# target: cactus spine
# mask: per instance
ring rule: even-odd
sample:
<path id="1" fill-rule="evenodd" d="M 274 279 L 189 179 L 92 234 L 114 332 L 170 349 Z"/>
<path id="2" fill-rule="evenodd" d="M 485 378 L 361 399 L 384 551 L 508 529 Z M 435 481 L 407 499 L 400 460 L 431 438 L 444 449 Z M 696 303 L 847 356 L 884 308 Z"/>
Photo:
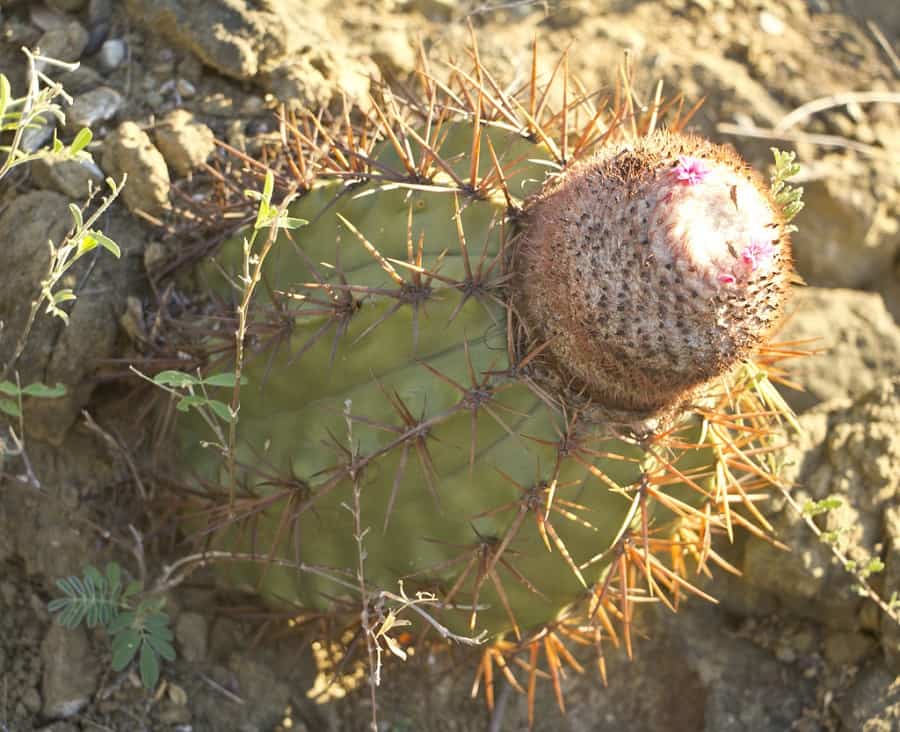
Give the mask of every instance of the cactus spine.
<path id="1" fill-rule="evenodd" d="M 739 526 L 763 536 L 770 528 L 756 506 L 760 489 L 778 478 L 770 437 L 789 414 L 761 367 L 774 358 L 765 341 L 778 321 L 790 276 L 790 246 L 781 211 L 759 179 L 732 151 L 680 132 L 687 118 L 675 115 L 664 132 L 654 129 L 661 110 L 635 111 L 626 79 L 611 110 L 571 93 L 567 69 L 558 65 L 546 89 L 533 82 L 519 96 L 503 90 L 474 55 L 472 72 L 456 69 L 445 85 L 420 68 L 418 98 L 399 101 L 387 93 L 355 124 L 348 113 L 329 129 L 312 112 L 284 118 L 281 147 L 269 164 L 281 189 L 300 189 L 289 215 L 311 222 L 252 251 L 232 239 L 200 273 L 213 298 L 214 324 L 227 337 L 252 264 L 263 258 L 260 283 L 249 309 L 236 441 L 210 448 L 208 422 L 185 418 L 177 428 L 183 458 L 204 489 L 191 491 L 189 528 L 211 548 L 258 560 L 225 563 L 222 578 L 290 608 L 334 611 L 353 599 L 352 581 L 361 557 L 354 518 L 365 526 L 365 580 L 371 587 L 435 592 L 440 623 L 458 633 L 484 629 L 492 636 L 477 675 L 489 687 L 493 667 L 524 651 L 533 672 L 542 663 L 555 680 L 562 662 L 574 663 L 565 642 L 624 645 L 630 655 L 634 602 L 651 598 L 673 608 L 684 593 L 704 595 L 687 577 L 714 564 L 730 569 L 710 540 Z M 207 357 L 212 366 L 223 349 L 207 338 Z M 558 91 L 563 106 L 553 110 L 548 100 Z"/>

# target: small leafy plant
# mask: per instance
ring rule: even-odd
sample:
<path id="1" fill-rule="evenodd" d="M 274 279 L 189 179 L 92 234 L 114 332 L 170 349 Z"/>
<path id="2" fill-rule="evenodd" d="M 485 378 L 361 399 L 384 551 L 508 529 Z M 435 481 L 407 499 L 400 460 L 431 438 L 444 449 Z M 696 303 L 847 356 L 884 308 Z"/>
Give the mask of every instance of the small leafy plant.
<path id="1" fill-rule="evenodd" d="M 0 146 L 0 181 L 15 168 L 43 158 L 60 157 L 88 162 L 91 157 L 87 149 L 94 137 L 88 128 L 81 128 L 69 145 L 63 144 L 54 133 L 50 146 L 37 144 L 27 138 L 27 134 L 47 125 L 50 119 L 63 124 L 66 118 L 61 103 L 71 103 L 72 99 L 60 83 L 49 78 L 44 72 L 44 68 L 53 67 L 68 71 L 76 70 L 79 64 L 69 64 L 22 49 L 28 60 L 28 89 L 22 97 L 13 97 L 8 77 L 0 73 L 0 132 L 11 135 L 10 143 Z M 110 191 L 91 214 L 85 218 L 85 213 L 94 198 L 93 193 L 84 205 L 69 204 L 74 226 L 60 244 L 49 241 L 50 257 L 47 274 L 40 284 L 40 292 L 32 301 L 29 315 L 16 343 L 12 356 L 0 371 L 0 379 L 5 378 L 15 366 L 22 354 L 40 308 L 45 307 L 46 313 L 68 322 L 68 314 L 60 306 L 77 298 L 72 288 L 56 289 L 57 285 L 79 259 L 100 245 L 118 259 L 122 253 L 115 242 L 93 226 L 119 195 L 126 179 L 119 182 L 107 177 L 106 183 Z"/>
<path id="2" fill-rule="evenodd" d="M 58 398 L 64 396 L 66 390 L 60 383 L 52 387 L 41 383 L 33 383 L 24 387 L 9 381 L 0 381 L 0 412 L 12 417 L 20 417 L 22 413 L 22 397 L 43 398 Z"/>
<path id="3" fill-rule="evenodd" d="M 126 178 L 119 182 L 107 177 L 108 194 L 88 213 L 97 192 L 93 190 L 83 205 L 69 204 L 74 225 L 59 244 L 48 240 L 49 260 L 46 274 L 38 285 L 39 290 L 31 299 L 30 309 L 6 363 L 0 362 L 0 413 L 18 420 L 18 433 L 10 424 L 7 435 L 0 435 L 0 467 L 6 455 L 19 456 L 25 465 L 28 482 L 36 486 L 40 484 L 29 463 L 25 450 L 23 397 L 58 398 L 67 393 L 63 385 L 50 386 L 36 382 L 21 386 L 17 368 L 41 309 L 68 324 L 69 315 L 63 306 L 77 298 L 74 289 L 57 287 L 77 261 L 100 246 L 117 258 L 122 254 L 115 242 L 94 226 L 119 195 Z M 0 72 L 0 134 L 5 144 L 0 145 L 0 182 L 14 169 L 40 159 L 59 158 L 88 162 L 92 158 L 87 148 L 94 138 L 89 128 L 82 128 L 67 146 L 54 133 L 50 145 L 42 143 L 39 132 L 53 121 L 60 124 L 66 122 L 62 104 L 73 102 L 61 83 L 50 78 L 44 70 L 51 68 L 69 72 L 76 70 L 79 64 L 66 63 L 23 49 L 28 65 L 28 86 L 23 96 L 14 96 L 8 77 Z M 5 380 L 13 374 L 14 380 Z"/>
<path id="4" fill-rule="evenodd" d="M 771 191 L 776 201 L 781 207 L 783 215 L 786 221 L 791 221 L 804 207 L 802 187 L 790 185 L 787 180 L 799 174 L 801 166 L 795 161 L 796 153 L 792 151 L 785 151 L 772 147 L 775 168 L 771 178 Z M 796 226 L 790 224 L 788 228 L 792 231 L 797 231 Z"/>
<path id="5" fill-rule="evenodd" d="M 137 656 L 141 681 L 147 690 L 155 688 L 160 675 L 160 659 L 174 662 L 176 654 L 172 644 L 173 634 L 169 626 L 170 618 L 163 610 L 165 598 L 146 595 L 141 581 L 133 581 L 123 588 L 121 567 L 116 562 L 109 562 L 104 573 L 90 565 L 85 567 L 83 577 L 73 576 L 57 580 L 56 585 L 64 595 L 48 603 L 48 610 L 56 615 L 57 622 L 65 628 L 73 629 L 84 623 L 88 628 L 103 627 L 111 639 L 112 670 L 124 671 Z"/>
<path id="6" fill-rule="evenodd" d="M 831 552 L 841 565 L 856 581 L 852 586 L 853 591 L 860 596 L 868 598 L 896 623 L 900 626 L 900 602 L 894 593 L 888 598 L 883 597 L 871 584 L 872 577 L 884 571 L 886 564 L 878 557 L 869 557 L 863 561 L 849 559 L 839 546 L 841 535 L 849 530 L 849 526 L 842 526 L 835 530 L 823 531 L 814 520 L 842 507 L 843 501 L 834 495 L 818 501 L 809 500 L 801 506 L 785 491 L 788 502 L 801 517 L 814 534 Z"/>
<path id="7" fill-rule="evenodd" d="M 236 419 L 236 415 L 226 403 L 209 397 L 207 391 L 207 387 L 217 387 L 234 388 L 237 381 L 236 375 L 231 372 L 221 373 L 205 377 L 196 376 L 188 373 L 170 370 L 157 373 L 152 380 L 155 385 L 162 387 L 177 397 L 176 407 L 179 411 L 186 412 L 191 408 L 202 409 L 207 408 L 223 421 L 227 423 Z M 243 385 L 247 383 L 246 376 L 239 382 Z M 177 389 L 186 390 L 186 394 L 178 393 Z"/>

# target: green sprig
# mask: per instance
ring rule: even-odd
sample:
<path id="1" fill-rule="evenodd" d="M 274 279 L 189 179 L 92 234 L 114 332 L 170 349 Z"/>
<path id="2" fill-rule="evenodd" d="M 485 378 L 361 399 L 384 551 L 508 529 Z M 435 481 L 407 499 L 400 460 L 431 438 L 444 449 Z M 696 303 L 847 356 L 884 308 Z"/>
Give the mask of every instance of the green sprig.
<path id="1" fill-rule="evenodd" d="M 771 150 L 775 161 L 775 169 L 771 178 L 771 192 L 776 201 L 781 208 L 785 220 L 789 222 L 800 212 L 804 206 L 802 199 L 803 193 L 803 187 L 790 185 L 787 180 L 799 174 L 801 167 L 796 161 L 796 153 L 792 151 L 784 151 L 772 146 Z M 796 226 L 791 225 L 787 227 L 787 231 L 797 231 Z"/>
<path id="2" fill-rule="evenodd" d="M 153 689 L 158 683 L 160 671 L 160 658 L 172 662 L 176 658 L 169 616 L 162 611 L 165 600 L 156 596 L 138 599 L 143 592 L 142 583 L 134 581 L 123 588 L 120 565 L 110 561 L 104 574 L 89 564 L 84 570 L 83 577 L 73 576 L 57 580 L 56 586 L 64 595 L 48 602 L 48 610 L 55 615 L 58 623 L 67 629 L 73 629 L 84 623 L 90 628 L 103 626 L 111 639 L 112 669 L 122 672 L 137 656 L 140 675 L 144 688 Z"/>

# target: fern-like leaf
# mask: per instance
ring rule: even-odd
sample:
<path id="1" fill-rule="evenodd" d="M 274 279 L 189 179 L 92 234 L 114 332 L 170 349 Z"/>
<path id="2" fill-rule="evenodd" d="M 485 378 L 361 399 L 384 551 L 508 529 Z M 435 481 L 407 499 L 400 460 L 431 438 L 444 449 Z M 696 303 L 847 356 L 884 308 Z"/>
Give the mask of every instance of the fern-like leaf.
<path id="1" fill-rule="evenodd" d="M 775 147 L 771 148 L 775 162 L 775 169 L 771 178 L 771 192 L 781 209 L 786 221 L 791 221 L 800 211 L 804 206 L 802 199 L 803 191 L 802 187 L 790 185 L 786 180 L 799 174 L 801 165 L 795 161 L 796 155 L 794 151 L 783 151 Z M 788 230 L 793 232 L 797 228 L 793 226 L 789 226 Z"/>
<path id="2" fill-rule="evenodd" d="M 85 568 L 83 578 L 75 576 L 57 580 L 56 586 L 65 596 L 52 600 L 48 605 L 48 610 L 56 616 L 58 622 L 66 628 L 73 629 L 85 622 L 91 628 L 101 625 L 106 626 L 118 615 L 121 590 L 119 566 L 112 563 L 107 567 L 105 576 L 95 567 L 89 565 Z"/>

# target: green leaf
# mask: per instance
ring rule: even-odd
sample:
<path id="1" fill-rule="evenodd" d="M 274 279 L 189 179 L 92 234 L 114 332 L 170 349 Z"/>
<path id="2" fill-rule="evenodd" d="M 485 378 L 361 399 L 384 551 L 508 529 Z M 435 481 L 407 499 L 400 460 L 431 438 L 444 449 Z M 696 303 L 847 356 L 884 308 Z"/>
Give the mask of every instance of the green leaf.
<path id="1" fill-rule="evenodd" d="M 122 633 L 124 630 L 133 626 L 136 619 L 135 612 L 127 611 L 118 614 L 111 622 L 107 629 L 111 636 L 115 637 Z"/>
<path id="2" fill-rule="evenodd" d="M 289 229 L 293 230 L 304 226 L 308 224 L 308 221 L 304 219 L 286 216 L 283 216 L 279 219 L 278 224 L 279 228 Z"/>
<path id="3" fill-rule="evenodd" d="M 265 200 L 261 200 L 256 220 L 254 224 L 254 229 L 258 230 L 268 227 L 274 216 L 275 209 Z"/>
<path id="4" fill-rule="evenodd" d="M 0 124 L 2 124 L 4 119 L 6 110 L 10 96 L 10 85 L 6 76 L 0 73 Z"/>
<path id="5" fill-rule="evenodd" d="M 876 574 L 882 572 L 885 568 L 885 564 L 878 558 L 872 558 L 862 570 L 863 574 L 867 577 L 872 574 Z"/>
<path id="6" fill-rule="evenodd" d="M 18 396 L 20 392 L 19 388 L 16 384 L 9 381 L 2 381 L 0 384 L 0 393 L 5 394 L 9 396 Z"/>
<path id="7" fill-rule="evenodd" d="M 71 629 L 78 627 L 83 619 L 85 614 L 85 605 L 75 602 L 70 602 L 63 612 L 58 617 L 58 622 L 64 627 Z"/>
<path id="8" fill-rule="evenodd" d="M 162 627 L 151 627 L 147 628 L 147 632 L 160 640 L 171 642 L 174 638 L 173 632 L 169 626 L 167 619 L 167 624 Z"/>
<path id="9" fill-rule="evenodd" d="M 143 684 L 146 689 L 151 690 L 156 687 L 159 677 L 159 661 L 156 653 L 150 645 L 145 642 L 141 647 L 140 662 L 140 674 Z"/>
<path id="10" fill-rule="evenodd" d="M 76 229 L 81 229 L 83 226 L 83 219 L 81 209 L 73 203 L 69 203 L 69 210 L 71 214 L 75 224 Z"/>
<path id="11" fill-rule="evenodd" d="M 86 617 L 87 625 L 90 629 L 95 627 L 100 623 L 101 606 L 97 604 L 91 604 L 86 606 Z"/>
<path id="12" fill-rule="evenodd" d="M 56 613 L 62 610 L 70 604 L 70 598 L 57 598 L 50 601 L 47 606 L 48 612 L 52 613 Z"/>
<path id="13" fill-rule="evenodd" d="M 99 604 L 99 615 L 98 620 L 100 625 L 107 627 L 116 616 L 118 611 L 116 607 L 112 603 L 111 605 L 112 600 Z"/>
<path id="14" fill-rule="evenodd" d="M 90 129 L 85 127 L 79 131 L 70 146 L 70 152 L 72 155 L 76 155 L 87 147 L 93 139 L 93 134 Z"/>
<path id="15" fill-rule="evenodd" d="M 37 382 L 25 386 L 22 390 L 22 395 L 39 398 L 58 398 L 66 395 L 66 390 L 64 386 L 58 383 L 53 387 Z"/>
<path id="16" fill-rule="evenodd" d="M 155 384 L 170 386 L 177 388 L 183 388 L 189 386 L 200 384 L 200 379 L 190 374 L 173 370 L 167 370 L 159 373 L 152 378 Z"/>
<path id="17" fill-rule="evenodd" d="M 95 230 L 92 230 L 88 233 L 93 236 L 101 246 L 118 259 L 121 257 L 121 249 L 115 242 L 103 233 Z"/>
<path id="18" fill-rule="evenodd" d="M 232 372 L 228 372 L 226 373 L 221 373 L 206 377 L 202 380 L 204 384 L 210 386 L 226 387 L 233 388 L 236 380 L 236 375 Z M 241 376 L 241 385 L 246 385 L 248 381 L 246 376 Z"/>
<path id="19" fill-rule="evenodd" d="M 158 612 L 154 612 L 147 615 L 144 619 L 144 627 L 150 630 L 155 631 L 161 629 L 168 629 L 169 617 L 166 613 Z"/>
<path id="20" fill-rule="evenodd" d="M 789 185 L 786 180 L 800 173 L 801 166 L 795 161 L 796 155 L 793 151 L 782 151 L 772 146 L 771 150 L 775 161 L 775 170 L 771 178 L 770 186 L 772 194 L 781 209 L 786 222 L 795 217 L 804 206 L 802 199 L 803 187 Z"/>
<path id="21" fill-rule="evenodd" d="M 52 302 L 47 305 L 46 312 L 47 313 L 60 318 L 67 326 L 69 322 L 69 318 L 68 314 L 64 311 L 55 306 L 56 305 Z"/>
<path id="22" fill-rule="evenodd" d="M 813 517 L 841 507 L 842 503 L 841 499 L 835 497 L 831 497 L 818 501 L 808 501 L 803 507 L 803 514 L 809 517 Z"/>
<path id="23" fill-rule="evenodd" d="M 64 288 L 52 294 L 51 302 L 53 306 L 57 306 L 62 303 L 76 299 L 76 296 L 71 288 Z"/>
<path id="24" fill-rule="evenodd" d="M 176 653 L 174 648 L 168 640 L 156 634 L 151 633 L 145 636 L 145 643 L 149 644 L 159 656 L 168 661 L 174 661 L 176 657 Z"/>
<path id="25" fill-rule="evenodd" d="M 114 598 L 118 595 L 121 588 L 121 568 L 116 562 L 108 562 L 106 569 L 106 580 L 109 590 L 110 596 Z"/>
<path id="26" fill-rule="evenodd" d="M 234 419 L 234 417 L 229 406 L 222 402 L 217 400 L 208 400 L 208 406 L 219 418 L 226 422 L 231 423 Z"/>
<path id="27" fill-rule="evenodd" d="M 259 208 L 254 226 L 255 231 L 264 228 L 270 224 L 276 210 L 271 205 L 271 201 L 274 190 L 274 176 L 271 170 L 267 170 L 263 189 L 259 204 Z"/>
<path id="28" fill-rule="evenodd" d="M 15 417 L 21 416 L 21 412 L 18 403 L 14 401 L 6 399 L 0 399 L 0 411 L 10 416 Z"/>
<path id="29" fill-rule="evenodd" d="M 91 251 L 97 247 L 99 243 L 96 237 L 93 236 L 91 232 L 85 232 L 78 241 L 77 256 L 81 256 Z"/>
<path id="30" fill-rule="evenodd" d="M 208 401 L 205 397 L 198 395 L 189 395 L 180 399 L 176 405 L 176 409 L 182 412 L 188 412 L 191 407 L 199 407 L 205 405 Z"/>
<path id="31" fill-rule="evenodd" d="M 76 597 L 77 593 L 68 580 L 63 578 L 57 580 L 55 584 L 64 594 L 70 597 Z"/>
<path id="32" fill-rule="evenodd" d="M 143 586 L 141 582 L 137 580 L 134 580 L 128 584 L 122 595 L 122 599 L 126 600 L 137 594 L 141 593 L 143 590 Z"/>
<path id="33" fill-rule="evenodd" d="M 133 628 L 127 628 L 115 636 L 112 645 L 112 661 L 111 665 L 114 671 L 121 671 L 130 663 L 141 644 L 141 636 L 139 632 Z"/>
<path id="34" fill-rule="evenodd" d="M 145 615 L 160 613 L 166 602 L 165 597 L 159 596 L 151 596 L 141 601 L 140 605 L 141 611 L 145 613 Z"/>
<path id="35" fill-rule="evenodd" d="M 89 582 L 96 588 L 102 588 L 105 584 L 105 579 L 98 569 L 92 565 L 86 565 L 84 572 L 85 579 Z"/>
<path id="36" fill-rule="evenodd" d="M 74 628 L 80 625 L 84 619 L 87 612 L 87 606 L 82 602 L 77 602 L 73 601 L 69 606 L 60 619 L 60 621 L 65 627 Z"/>

